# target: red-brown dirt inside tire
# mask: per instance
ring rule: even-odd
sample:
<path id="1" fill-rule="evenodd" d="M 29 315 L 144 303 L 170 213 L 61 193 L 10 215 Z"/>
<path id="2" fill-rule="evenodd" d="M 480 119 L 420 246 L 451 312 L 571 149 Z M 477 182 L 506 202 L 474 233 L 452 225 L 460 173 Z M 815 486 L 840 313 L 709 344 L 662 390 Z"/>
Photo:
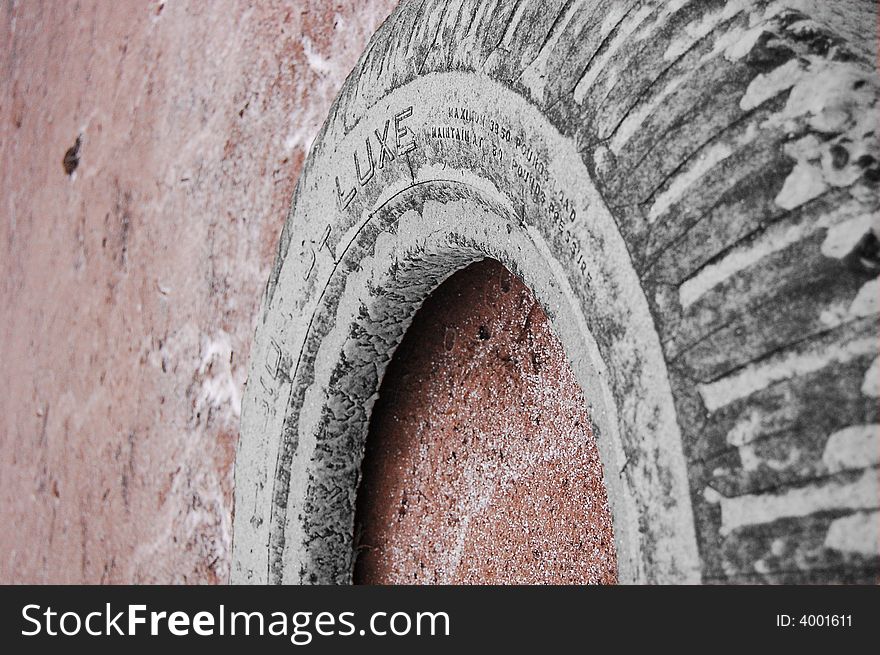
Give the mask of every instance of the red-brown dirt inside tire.
<path id="1" fill-rule="evenodd" d="M 617 565 L 612 526 L 602 468 L 584 395 L 543 309 L 523 283 L 495 260 L 482 260 L 451 276 L 422 306 L 388 368 L 372 416 L 358 499 L 356 535 L 358 554 L 354 582 L 365 584 L 429 583 L 537 584 L 542 583 L 616 583 Z"/>

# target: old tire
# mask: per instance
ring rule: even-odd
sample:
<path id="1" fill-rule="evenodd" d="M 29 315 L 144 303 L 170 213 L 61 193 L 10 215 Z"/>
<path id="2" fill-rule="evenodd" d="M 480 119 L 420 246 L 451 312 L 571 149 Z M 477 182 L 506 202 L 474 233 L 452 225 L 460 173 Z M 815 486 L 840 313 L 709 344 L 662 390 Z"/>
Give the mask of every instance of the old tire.
<path id="1" fill-rule="evenodd" d="M 386 364 L 423 299 L 452 272 L 482 257 L 494 257 L 523 278 L 542 302 L 589 398 L 612 507 L 621 582 L 871 582 L 878 577 L 878 282 L 878 161 L 874 27 L 875 3 L 819 3 L 802 11 L 774 2 L 437 1 L 403 3 L 378 31 L 340 94 L 303 170 L 264 297 L 254 342 L 236 466 L 233 582 L 345 583 L 351 580 L 353 512 L 369 415 Z"/>

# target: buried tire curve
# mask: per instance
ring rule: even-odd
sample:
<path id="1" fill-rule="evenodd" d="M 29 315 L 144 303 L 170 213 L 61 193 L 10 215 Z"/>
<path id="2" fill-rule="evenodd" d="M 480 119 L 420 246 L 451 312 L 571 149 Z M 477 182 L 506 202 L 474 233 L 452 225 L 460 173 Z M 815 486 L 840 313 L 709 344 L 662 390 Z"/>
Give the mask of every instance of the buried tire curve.
<path id="1" fill-rule="evenodd" d="M 474 1 L 403 3 L 378 31 L 336 101 L 301 176 L 258 319 L 237 457 L 233 581 L 350 583 L 355 563 L 355 507 L 370 416 L 387 365 L 423 300 L 455 271 L 484 258 L 494 258 L 524 281 L 544 310 L 587 400 L 606 482 L 620 582 L 876 582 L 880 568 L 880 500 L 878 432 L 878 177 L 876 46 L 874 3 L 793 3 L 764 0 L 726 2 Z"/>

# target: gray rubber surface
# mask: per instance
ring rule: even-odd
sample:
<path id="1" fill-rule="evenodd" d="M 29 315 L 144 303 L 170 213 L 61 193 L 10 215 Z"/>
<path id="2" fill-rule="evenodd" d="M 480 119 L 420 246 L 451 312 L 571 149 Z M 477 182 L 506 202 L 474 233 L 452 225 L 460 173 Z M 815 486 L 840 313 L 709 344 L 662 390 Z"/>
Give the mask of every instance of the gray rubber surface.
<path id="1" fill-rule="evenodd" d="M 622 582 L 868 582 L 877 581 L 880 495 L 878 480 L 878 184 L 876 6 L 872 3 L 475 1 L 404 2 L 377 33 L 343 88 L 303 170 L 256 330 L 237 460 L 233 582 L 350 582 L 354 503 L 369 414 L 385 367 L 422 300 L 450 274 L 478 258 L 495 257 L 524 279 L 544 306 L 592 405 L 613 515 Z"/>

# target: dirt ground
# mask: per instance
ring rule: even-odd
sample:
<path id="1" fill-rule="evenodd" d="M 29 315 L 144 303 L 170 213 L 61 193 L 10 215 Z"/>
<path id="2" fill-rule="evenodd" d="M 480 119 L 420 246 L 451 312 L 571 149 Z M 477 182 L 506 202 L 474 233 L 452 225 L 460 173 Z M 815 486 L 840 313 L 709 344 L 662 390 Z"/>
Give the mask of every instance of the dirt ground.
<path id="1" fill-rule="evenodd" d="M 375 584 L 609 584 L 617 581 L 617 565 L 611 517 L 600 458 L 585 398 L 547 316 L 526 285 L 496 261 L 486 259 L 455 273 L 434 292 L 420 309 L 387 370 L 372 414 L 358 502 L 356 582 Z"/>
<path id="2" fill-rule="evenodd" d="M 376 28 L 396 3 L 392 0 L 191 3 L 173 2 L 29 2 L 5 2 L 0 9 L 0 139 L 2 220 L 0 232 L 0 368 L 5 384 L 0 400 L 0 582 L 113 583 L 225 582 L 230 564 L 233 467 L 241 395 L 256 310 L 294 185 L 310 144 L 345 77 Z"/>

